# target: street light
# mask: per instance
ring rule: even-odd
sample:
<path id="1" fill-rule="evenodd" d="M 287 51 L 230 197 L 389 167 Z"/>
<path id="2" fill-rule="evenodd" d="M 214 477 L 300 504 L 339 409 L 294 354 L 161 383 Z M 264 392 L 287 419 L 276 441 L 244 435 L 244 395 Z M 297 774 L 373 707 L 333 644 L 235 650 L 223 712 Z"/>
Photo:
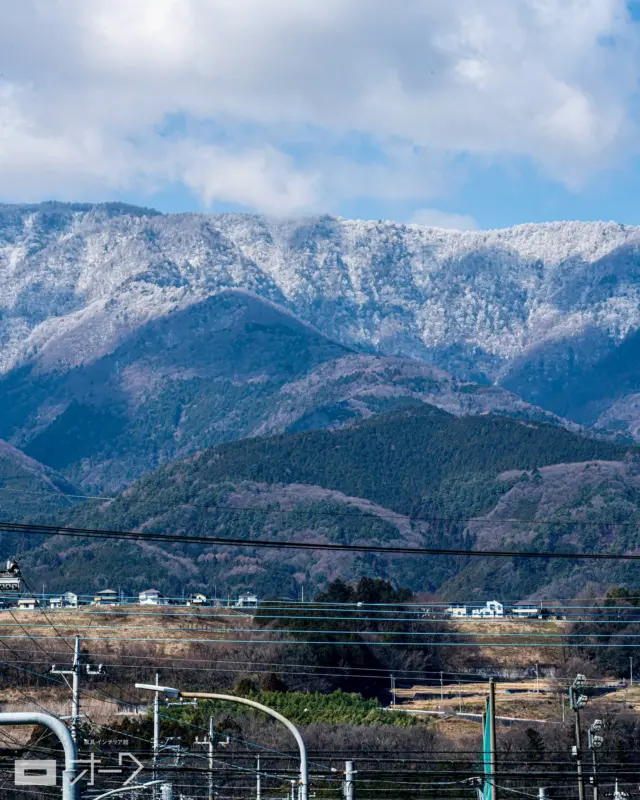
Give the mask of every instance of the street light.
<path id="1" fill-rule="evenodd" d="M 580 723 L 580 709 L 584 707 L 588 700 L 588 696 L 581 692 L 585 688 L 587 681 L 586 676 L 582 674 L 578 674 L 573 683 L 569 688 L 569 701 L 570 709 L 574 711 L 575 715 L 575 752 L 577 768 L 579 800 L 585 800 L 584 795 L 584 782 L 582 770 L 581 734 Z"/>
<path id="2" fill-rule="evenodd" d="M 157 684 L 135 684 L 136 688 L 163 694 L 170 698 L 205 699 L 232 702 L 251 707 L 261 711 L 280 721 L 293 735 L 298 745 L 300 756 L 300 776 L 299 780 L 300 792 L 299 800 L 308 800 L 308 766 L 306 748 L 304 741 L 298 729 L 292 722 L 275 710 L 253 700 L 237 696 L 204 692 L 187 692 L 171 687 L 161 686 Z"/>
<path id="3" fill-rule="evenodd" d="M 598 800 L 599 796 L 599 790 L 597 778 L 597 751 L 604 743 L 604 738 L 601 733 L 604 729 L 604 725 L 602 719 L 596 719 L 592 724 L 588 730 L 588 746 L 592 753 L 593 765 L 593 796 L 594 800 Z"/>
<path id="4" fill-rule="evenodd" d="M 160 693 L 171 699 L 176 699 L 180 697 L 180 691 L 174 688 L 155 684 L 140 684 L 136 683 L 135 687 L 139 689 L 151 691 Z"/>

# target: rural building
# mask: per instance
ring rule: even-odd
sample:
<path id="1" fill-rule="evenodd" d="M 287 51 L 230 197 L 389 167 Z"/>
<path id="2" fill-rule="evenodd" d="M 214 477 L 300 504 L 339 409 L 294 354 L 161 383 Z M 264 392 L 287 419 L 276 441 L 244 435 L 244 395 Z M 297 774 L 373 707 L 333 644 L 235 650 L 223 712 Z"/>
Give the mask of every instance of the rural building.
<path id="1" fill-rule="evenodd" d="M 187 606 L 202 606 L 207 604 L 207 597 L 202 593 L 197 593 L 192 595 L 187 601 Z"/>
<path id="2" fill-rule="evenodd" d="M 6 564 L 6 569 L 0 572 L 0 592 L 20 592 L 21 588 L 22 580 L 21 572 L 18 563 L 12 559 L 9 559 Z"/>
<path id="3" fill-rule="evenodd" d="M 475 618 L 500 618 L 504 617 L 504 605 L 498 601 L 488 601 L 484 607 L 472 610 L 471 616 Z"/>
<path id="4" fill-rule="evenodd" d="M 33 597 L 24 597 L 18 599 L 18 610 L 34 610 L 39 604 L 38 598 Z"/>
<path id="5" fill-rule="evenodd" d="M 234 606 L 237 608 L 256 608 L 258 604 L 258 597 L 254 594 L 247 593 L 240 595 Z"/>
<path id="6" fill-rule="evenodd" d="M 60 596 L 50 598 L 49 603 L 50 607 L 54 609 L 59 608 L 78 608 L 78 596 L 72 592 L 67 592 Z"/>
<path id="7" fill-rule="evenodd" d="M 537 618 L 542 616 L 542 610 L 536 606 L 515 606 L 510 609 L 510 614 L 515 618 L 523 619 L 530 618 Z"/>
<path id="8" fill-rule="evenodd" d="M 139 605 L 164 605 L 167 603 L 165 599 L 157 589 L 149 589 L 139 593 Z"/>
<path id="9" fill-rule="evenodd" d="M 467 605 L 454 604 L 446 609 L 446 613 L 453 618 L 459 618 L 468 616 Z"/>
<path id="10" fill-rule="evenodd" d="M 98 605 L 117 605 L 119 601 L 118 591 L 107 589 L 96 593 L 94 597 L 93 604 Z"/>

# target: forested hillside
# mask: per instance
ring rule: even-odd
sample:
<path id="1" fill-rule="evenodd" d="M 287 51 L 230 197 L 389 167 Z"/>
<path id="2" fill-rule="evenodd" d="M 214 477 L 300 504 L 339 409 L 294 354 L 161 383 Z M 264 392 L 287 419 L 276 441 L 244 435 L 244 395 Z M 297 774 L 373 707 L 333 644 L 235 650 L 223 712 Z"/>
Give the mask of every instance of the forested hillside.
<path id="1" fill-rule="evenodd" d="M 46 548 L 38 547 L 27 555 L 30 569 L 61 589 L 71 574 L 80 587 L 91 590 L 117 581 L 135 592 L 153 583 L 168 594 L 215 587 L 220 595 L 251 588 L 263 595 L 278 593 L 296 596 L 301 584 L 320 588 L 329 580 L 364 576 L 391 577 L 414 590 L 435 590 L 466 568 L 466 559 L 449 557 L 421 559 L 353 553 L 343 554 L 268 550 L 257 553 L 249 546 L 253 537 L 369 544 L 470 547 L 480 535 L 457 518 L 491 512 L 505 495 L 530 475 L 530 485 L 537 485 L 536 473 L 547 465 L 598 460 L 622 463 L 628 449 L 618 444 L 590 439 L 563 429 L 498 416 L 456 417 L 431 406 L 403 408 L 339 431 L 313 431 L 228 443 L 160 468 L 111 501 L 92 501 L 62 517 L 77 526 L 246 538 L 247 549 L 196 546 L 91 542 L 57 540 Z"/>

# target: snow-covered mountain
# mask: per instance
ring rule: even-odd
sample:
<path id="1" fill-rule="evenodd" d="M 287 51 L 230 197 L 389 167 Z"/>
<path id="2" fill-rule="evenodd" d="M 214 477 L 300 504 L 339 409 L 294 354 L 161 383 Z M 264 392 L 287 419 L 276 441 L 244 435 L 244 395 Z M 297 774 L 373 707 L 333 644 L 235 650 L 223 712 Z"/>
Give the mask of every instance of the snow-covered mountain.
<path id="1" fill-rule="evenodd" d="M 245 214 L 168 214 L 118 204 L 76 205 L 50 203 L 33 206 L 0 206 L 0 436 L 85 485 L 122 485 L 170 457 L 237 436 L 340 424 L 396 402 L 432 402 L 457 413 L 499 410 L 531 416 L 540 413 L 501 389 L 477 391 L 468 381 L 500 385 L 530 402 L 575 421 L 635 433 L 640 429 L 640 379 L 632 344 L 640 327 L 640 229 L 611 223 L 553 223 L 477 232 L 460 232 L 387 222 L 363 222 L 325 216 L 286 221 Z"/>
<path id="2" fill-rule="evenodd" d="M 228 288 L 245 289 L 280 304 L 342 344 L 394 354 L 422 356 L 456 372 L 482 371 L 493 380 L 508 373 L 511 365 L 543 344 L 590 334 L 601 344 L 621 339 L 640 325 L 640 229 L 612 223 L 576 222 L 522 225 L 504 230 L 461 232 L 387 222 L 366 222 L 327 217 L 282 221 L 244 214 L 162 214 L 124 206 L 43 204 L 39 206 L 0 206 L 0 342 L 0 366 L 5 372 L 35 355 L 43 370 L 94 360 L 143 323 Z"/>

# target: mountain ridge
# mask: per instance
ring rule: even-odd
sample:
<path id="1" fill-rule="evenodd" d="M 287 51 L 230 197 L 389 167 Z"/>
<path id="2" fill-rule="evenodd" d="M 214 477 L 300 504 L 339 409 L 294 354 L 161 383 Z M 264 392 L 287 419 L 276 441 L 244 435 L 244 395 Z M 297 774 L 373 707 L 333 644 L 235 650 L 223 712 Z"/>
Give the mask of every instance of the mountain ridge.
<path id="1" fill-rule="evenodd" d="M 447 346 L 486 350 L 485 364 L 495 376 L 502 364 L 550 334 L 570 336 L 592 323 L 616 338 L 640 324 L 640 315 L 618 291 L 596 295 L 585 305 L 580 298 L 590 286 L 586 266 L 605 260 L 621 247 L 635 249 L 640 230 L 612 223 L 534 223 L 494 231 L 456 232 L 415 225 L 348 220 L 329 216 L 277 222 L 256 215 L 208 214 L 117 215 L 98 205 L 86 212 L 55 209 L 28 212 L 6 205 L 0 216 L 0 282 L 13 281 L 4 301 L 4 319 L 12 318 L 15 332 L 4 359 L 4 370 L 35 355 L 51 369 L 61 360 L 57 343 L 76 342 L 74 358 L 90 358 L 114 345 L 120 332 L 182 303 L 196 301 L 223 288 L 245 288 L 285 307 L 347 346 L 371 347 L 381 352 L 447 360 Z M 94 341 L 81 347 L 71 334 L 91 323 Z M 572 299 L 563 274 L 570 271 L 580 290 Z"/>

